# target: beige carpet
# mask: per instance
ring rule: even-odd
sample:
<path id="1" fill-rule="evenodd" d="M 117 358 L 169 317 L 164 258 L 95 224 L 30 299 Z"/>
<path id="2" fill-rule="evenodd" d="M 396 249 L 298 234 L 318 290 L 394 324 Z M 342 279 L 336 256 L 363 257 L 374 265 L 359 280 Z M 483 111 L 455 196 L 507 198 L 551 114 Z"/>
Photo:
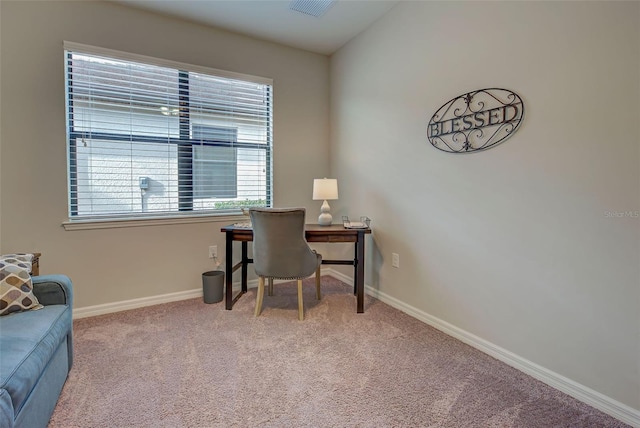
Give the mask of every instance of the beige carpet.
<path id="1" fill-rule="evenodd" d="M 324 297 L 320 303 L 315 300 L 313 278 L 305 282 L 305 321 L 297 321 L 296 287 L 292 284 L 275 285 L 276 297 L 265 296 L 263 314 L 253 318 L 255 288 L 241 298 L 232 311 L 224 311 L 224 303 L 204 304 L 200 298 L 74 321 L 75 363 L 50 423 L 50 427 L 467 427 L 624 427 L 622 423 L 370 297 L 365 298 L 365 314 L 356 314 L 352 289 L 332 277 L 322 277 Z"/>

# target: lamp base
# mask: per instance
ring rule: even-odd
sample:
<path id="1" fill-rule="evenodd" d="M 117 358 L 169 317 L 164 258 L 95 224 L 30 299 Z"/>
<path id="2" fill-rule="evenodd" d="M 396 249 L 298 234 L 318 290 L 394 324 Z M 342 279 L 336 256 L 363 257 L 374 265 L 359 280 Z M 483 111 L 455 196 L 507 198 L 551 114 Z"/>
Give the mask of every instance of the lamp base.
<path id="1" fill-rule="evenodd" d="M 330 213 L 330 207 L 327 201 L 325 199 L 321 207 L 321 213 L 319 217 L 318 218 L 318 224 L 321 226 L 328 226 L 332 224 L 332 216 Z"/>
<path id="2" fill-rule="evenodd" d="M 328 226 L 332 224 L 332 215 L 329 213 L 322 213 L 318 218 L 318 224 L 321 226 Z"/>

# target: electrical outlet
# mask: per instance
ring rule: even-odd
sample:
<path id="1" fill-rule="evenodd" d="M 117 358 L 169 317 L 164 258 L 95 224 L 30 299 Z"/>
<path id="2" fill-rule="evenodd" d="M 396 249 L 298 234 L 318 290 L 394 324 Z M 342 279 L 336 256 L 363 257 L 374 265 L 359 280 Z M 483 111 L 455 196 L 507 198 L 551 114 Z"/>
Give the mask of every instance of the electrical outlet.
<path id="1" fill-rule="evenodd" d="M 213 245 L 215 246 L 209 246 L 209 258 L 213 259 L 216 258 L 217 258 L 217 245 Z"/>
<path id="2" fill-rule="evenodd" d="M 400 261 L 399 254 L 395 253 L 392 253 L 392 267 L 397 268 L 399 268 Z"/>

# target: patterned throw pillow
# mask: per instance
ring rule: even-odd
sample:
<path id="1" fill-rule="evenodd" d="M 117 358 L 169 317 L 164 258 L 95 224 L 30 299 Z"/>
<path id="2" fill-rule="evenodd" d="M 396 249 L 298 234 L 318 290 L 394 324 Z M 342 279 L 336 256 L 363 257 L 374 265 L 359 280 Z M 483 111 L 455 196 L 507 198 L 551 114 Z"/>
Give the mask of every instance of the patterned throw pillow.
<path id="1" fill-rule="evenodd" d="M 0 255 L 0 262 L 5 261 L 9 263 L 18 265 L 23 268 L 28 270 L 30 274 L 32 270 L 32 264 L 34 256 L 33 254 L 21 253 L 14 253 L 8 254 Z"/>
<path id="2" fill-rule="evenodd" d="M 30 273 L 32 266 L 33 255 L 29 254 L 9 254 L 0 256 L 0 316 L 16 312 L 32 309 L 39 309 L 43 307 L 38 301 L 33 292 L 33 287 Z"/>

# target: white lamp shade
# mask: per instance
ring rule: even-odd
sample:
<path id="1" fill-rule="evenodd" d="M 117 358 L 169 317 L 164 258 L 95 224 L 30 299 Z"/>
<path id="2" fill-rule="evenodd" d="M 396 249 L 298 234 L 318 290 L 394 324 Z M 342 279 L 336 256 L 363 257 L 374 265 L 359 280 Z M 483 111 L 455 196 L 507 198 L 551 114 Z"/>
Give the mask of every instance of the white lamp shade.
<path id="1" fill-rule="evenodd" d="M 338 200 L 338 190 L 337 179 L 332 179 L 324 178 L 322 179 L 314 179 L 313 190 L 313 200 Z"/>

